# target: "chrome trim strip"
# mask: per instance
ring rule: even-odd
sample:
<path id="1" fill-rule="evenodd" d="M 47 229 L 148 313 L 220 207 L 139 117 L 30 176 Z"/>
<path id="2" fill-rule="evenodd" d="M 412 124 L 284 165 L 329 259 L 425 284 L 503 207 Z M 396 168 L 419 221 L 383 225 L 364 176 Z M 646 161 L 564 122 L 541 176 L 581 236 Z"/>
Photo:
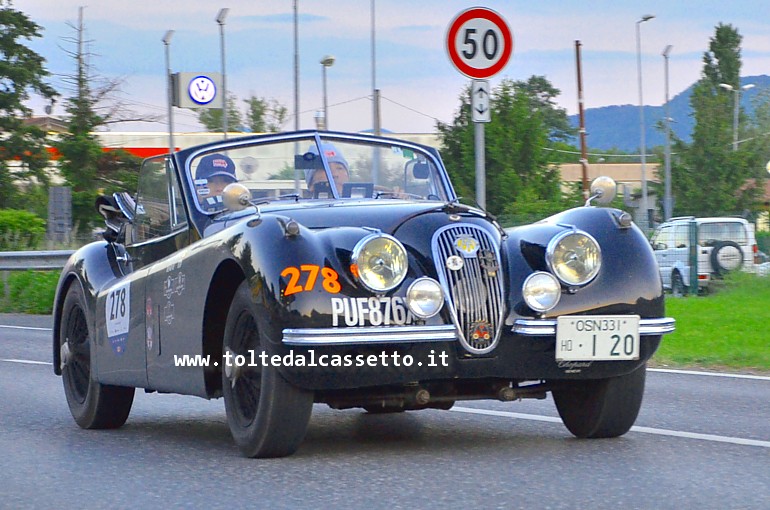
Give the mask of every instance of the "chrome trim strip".
<path id="1" fill-rule="evenodd" d="M 556 335 L 557 319 L 516 319 L 511 330 L 512 333 L 525 336 L 552 336 Z M 640 336 L 653 336 L 671 333 L 675 330 L 675 318 L 664 317 L 666 318 L 644 318 L 640 319 L 639 332 Z"/>
<path id="2" fill-rule="evenodd" d="M 427 326 L 366 327 L 326 328 L 284 329 L 282 343 L 286 345 L 311 346 L 338 345 L 363 345 L 387 343 L 404 343 L 442 342 L 459 340 L 454 324 L 447 325 Z"/>

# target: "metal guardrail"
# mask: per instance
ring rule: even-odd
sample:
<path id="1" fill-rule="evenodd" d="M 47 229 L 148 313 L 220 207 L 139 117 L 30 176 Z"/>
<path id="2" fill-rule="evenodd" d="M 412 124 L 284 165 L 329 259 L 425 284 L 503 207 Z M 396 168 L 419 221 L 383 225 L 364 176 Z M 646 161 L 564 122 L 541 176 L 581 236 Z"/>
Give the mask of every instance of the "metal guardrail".
<path id="1" fill-rule="evenodd" d="M 74 252 L 74 250 L 53 250 L 49 251 L 26 251 L 0 252 L 0 271 L 44 270 L 51 270 L 62 269 L 69 258 Z"/>

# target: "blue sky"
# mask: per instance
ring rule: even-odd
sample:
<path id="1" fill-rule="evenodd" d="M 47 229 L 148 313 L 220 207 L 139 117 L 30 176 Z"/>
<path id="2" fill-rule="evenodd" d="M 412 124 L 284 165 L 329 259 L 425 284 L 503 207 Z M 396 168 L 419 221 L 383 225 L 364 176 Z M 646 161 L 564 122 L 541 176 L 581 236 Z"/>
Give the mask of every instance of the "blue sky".
<path id="1" fill-rule="evenodd" d="M 571 113 L 577 112 L 575 40 L 581 40 L 585 108 L 619 104 L 638 104 L 635 22 L 646 13 L 657 17 L 641 25 L 644 104 L 661 105 L 664 99 L 664 61 L 661 53 L 667 44 L 674 45 L 670 58 L 670 91 L 672 98 L 700 77 L 703 54 L 718 22 L 733 24 L 742 35 L 743 76 L 770 74 L 770 3 L 766 0 L 677 0 L 655 1 L 488 0 L 482 3 L 454 0 L 376 0 L 376 86 L 382 91 L 382 127 L 398 132 L 433 132 L 436 120 L 450 123 L 459 104 L 458 96 L 469 81 L 452 66 L 443 46 L 449 22 L 461 10 L 479 5 L 493 9 L 505 17 L 515 39 L 513 56 L 507 66 L 491 80 L 493 88 L 502 78 L 525 79 L 532 75 L 544 75 L 562 92 L 558 102 Z M 75 63 L 64 51 L 75 49 L 71 42 L 80 4 L 85 6 L 85 24 L 95 70 L 102 76 L 123 79 L 120 100 L 135 111 L 164 117 L 160 122 L 131 125 L 130 130 L 165 131 L 165 70 L 163 36 L 168 29 L 175 30 L 170 49 L 172 71 L 208 72 L 220 70 L 219 27 L 214 19 L 221 7 L 231 8 L 225 26 L 228 90 L 243 100 L 251 95 L 276 99 L 294 113 L 292 0 L 224 0 L 220 3 L 203 0 L 134 0 L 130 2 L 103 0 L 89 4 L 80 0 L 15 0 L 14 6 L 44 28 L 43 37 L 29 44 L 46 58 L 53 85 L 67 96 L 61 76 L 73 73 Z M 323 107 L 321 57 L 334 54 L 336 61 L 327 74 L 330 128 L 341 130 L 365 130 L 372 126 L 371 0 L 299 0 L 300 128 L 314 128 L 314 113 Z M 175 110 L 175 129 L 182 132 L 201 131 L 191 111 Z M 42 105 L 32 101 L 32 106 L 42 114 Z M 293 116 L 286 127 L 294 127 Z"/>

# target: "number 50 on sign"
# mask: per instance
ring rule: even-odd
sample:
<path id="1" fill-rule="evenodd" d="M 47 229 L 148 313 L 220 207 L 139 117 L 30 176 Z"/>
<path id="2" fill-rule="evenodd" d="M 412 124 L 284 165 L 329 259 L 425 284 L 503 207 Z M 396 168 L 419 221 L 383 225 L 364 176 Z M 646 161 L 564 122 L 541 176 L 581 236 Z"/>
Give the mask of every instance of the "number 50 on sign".
<path id="1" fill-rule="evenodd" d="M 447 51 L 451 61 L 462 74 L 475 79 L 486 79 L 498 73 L 507 63 L 513 51 L 513 37 L 504 19 L 496 12 L 486 8 L 476 7 L 464 11 L 457 15 L 450 24 L 447 32 L 446 45 Z"/>

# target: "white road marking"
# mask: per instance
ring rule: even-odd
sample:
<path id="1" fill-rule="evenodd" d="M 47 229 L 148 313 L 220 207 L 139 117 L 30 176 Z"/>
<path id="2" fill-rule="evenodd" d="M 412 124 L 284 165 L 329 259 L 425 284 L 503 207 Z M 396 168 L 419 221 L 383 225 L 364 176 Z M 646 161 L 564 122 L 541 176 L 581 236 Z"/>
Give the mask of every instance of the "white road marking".
<path id="1" fill-rule="evenodd" d="M 689 375 L 707 376 L 716 377 L 724 377 L 744 379 L 748 379 L 770 381 L 770 376 L 763 376 L 748 374 L 741 374 L 718 372 L 714 372 L 696 371 L 688 370 L 666 369 L 648 368 L 647 371 L 666 373 Z"/>
<path id="2" fill-rule="evenodd" d="M 52 365 L 52 363 L 50 362 L 37 361 L 31 360 L 9 359 L 0 359 L 0 361 L 5 362 L 22 364 L 41 365 Z"/>
<path id="3" fill-rule="evenodd" d="M 637 426 L 633 426 L 630 431 L 634 432 L 702 440 L 768 448 L 770 448 L 770 441 L 766 441 L 708 434 L 697 433 Z M 457 412 L 520 419 L 553 423 L 562 423 L 560 418 L 545 416 L 484 409 L 460 407 L 455 406 L 450 410 Z"/>
<path id="4" fill-rule="evenodd" d="M 13 329 L 33 330 L 40 331 L 52 331 L 52 328 L 46 328 L 36 327 L 24 326 L 4 325 L 0 325 L 0 328 Z"/>

